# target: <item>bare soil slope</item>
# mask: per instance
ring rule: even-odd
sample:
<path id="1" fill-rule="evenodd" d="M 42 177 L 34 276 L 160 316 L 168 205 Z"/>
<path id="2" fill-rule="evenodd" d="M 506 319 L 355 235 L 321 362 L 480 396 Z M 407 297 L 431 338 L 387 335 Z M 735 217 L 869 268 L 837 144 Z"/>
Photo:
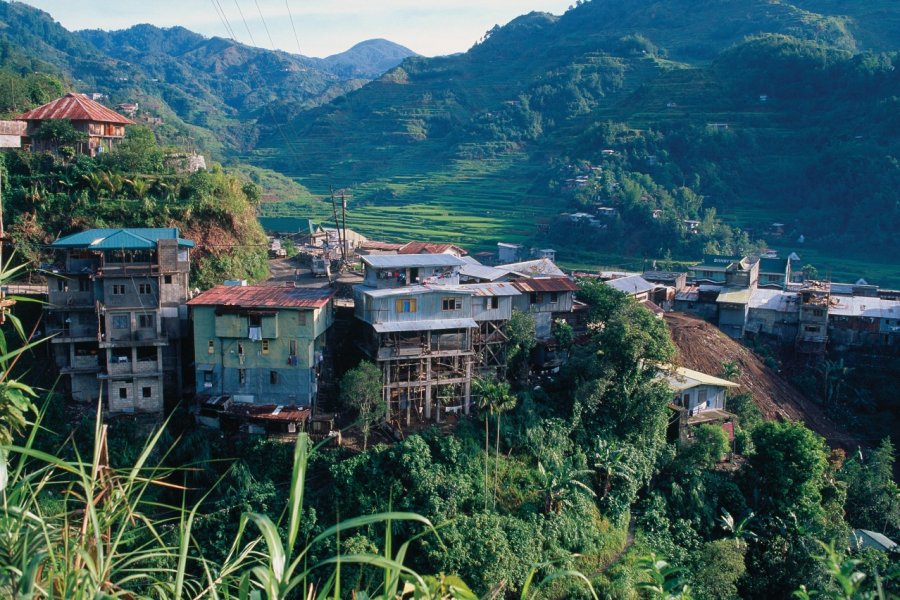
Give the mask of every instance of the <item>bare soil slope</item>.
<path id="1" fill-rule="evenodd" d="M 777 419 L 802 422 L 825 438 L 831 446 L 840 446 L 851 451 L 862 443 L 825 415 L 820 407 L 806 399 L 795 387 L 766 365 L 749 349 L 728 337 L 714 326 L 698 318 L 682 313 L 667 313 L 665 317 L 678 351 L 677 363 L 682 366 L 717 376 L 721 374 L 723 361 L 736 361 L 740 369 L 739 383 L 742 391 L 750 391 L 756 404 L 768 420 Z"/>

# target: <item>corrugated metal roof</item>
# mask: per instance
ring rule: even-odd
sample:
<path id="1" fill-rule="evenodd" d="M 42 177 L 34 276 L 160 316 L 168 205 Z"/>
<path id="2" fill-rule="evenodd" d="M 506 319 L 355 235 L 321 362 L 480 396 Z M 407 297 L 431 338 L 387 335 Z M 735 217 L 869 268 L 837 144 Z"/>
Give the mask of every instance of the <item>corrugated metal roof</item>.
<path id="1" fill-rule="evenodd" d="M 408 321 L 377 323 L 372 325 L 376 332 L 380 333 L 412 331 L 429 331 L 453 329 L 461 329 L 474 328 L 478 327 L 477 323 L 471 318 L 459 318 L 455 319 L 426 320 L 416 321 Z"/>
<path id="2" fill-rule="evenodd" d="M 715 377 L 707 374 L 682 367 L 676 367 L 673 369 L 665 371 L 660 375 L 670 387 L 677 391 L 681 391 L 695 387 L 699 385 L 709 385 L 733 388 L 740 387 L 737 383 Z"/>
<path id="3" fill-rule="evenodd" d="M 829 308 L 829 315 L 852 317 L 866 317 L 884 319 L 900 319 L 900 301 L 883 299 L 875 297 L 857 296 L 832 296 Z"/>
<path id="4" fill-rule="evenodd" d="M 310 219 L 294 217 L 258 217 L 258 221 L 264 230 L 270 232 L 293 234 L 299 233 L 312 234 L 315 229 L 315 225 Z"/>
<path id="5" fill-rule="evenodd" d="M 79 93 L 69 93 L 64 96 L 20 115 L 15 119 L 26 121 L 37 121 L 57 119 L 65 119 L 75 121 L 88 121 L 129 125 L 135 122 Z"/>
<path id="6" fill-rule="evenodd" d="M 495 281 L 509 275 L 509 271 L 479 264 L 467 264 L 460 268 L 460 276 L 491 281 Z"/>
<path id="7" fill-rule="evenodd" d="M 777 290 L 758 288 L 750 295 L 749 308 L 760 310 L 769 310 L 781 312 L 797 311 L 799 299 L 799 294 Z"/>
<path id="8" fill-rule="evenodd" d="M 563 276 L 566 274 L 558 268 L 550 259 L 544 258 L 535 260 L 499 265 L 496 268 L 520 274 L 524 276 Z"/>
<path id="9" fill-rule="evenodd" d="M 730 289 L 726 288 L 721 291 L 717 298 L 717 303 L 748 304 L 750 300 L 753 290 L 749 288 L 744 288 Z"/>
<path id="10" fill-rule="evenodd" d="M 558 292 L 575 291 L 578 289 L 576 284 L 566 277 L 546 277 L 542 278 L 518 279 L 512 282 L 515 287 L 521 291 L 526 293 L 535 292 Z"/>
<path id="11" fill-rule="evenodd" d="M 465 250 L 453 244 L 445 243 L 434 243 L 413 241 L 404 245 L 399 249 L 398 254 L 440 254 L 449 252 L 455 254 L 468 254 Z"/>
<path id="12" fill-rule="evenodd" d="M 264 405 L 247 404 L 232 402 L 224 412 L 232 415 L 258 421 L 273 421 L 302 422 L 307 420 L 311 413 L 309 408 L 291 405 L 287 406 L 270 404 Z"/>
<path id="13" fill-rule="evenodd" d="M 334 296 L 334 290 L 327 288 L 308 288 L 280 287 L 264 285 L 242 286 L 233 286 L 219 285 L 191 299 L 187 304 L 194 306 L 230 306 L 248 308 L 322 308 Z"/>
<path id="14" fill-rule="evenodd" d="M 80 248 L 97 250 L 112 249 L 155 249 L 159 239 L 176 239 L 181 247 L 194 247 L 194 241 L 178 238 L 178 228 L 119 228 L 117 229 L 91 229 L 61 238 L 51 245 L 55 248 Z"/>
<path id="15" fill-rule="evenodd" d="M 651 291 L 655 289 L 656 285 L 647 281 L 639 275 L 630 276 L 613 279 L 606 281 L 606 285 L 626 294 L 632 296 Z"/>
<path id="16" fill-rule="evenodd" d="M 454 285 L 440 286 L 439 289 L 443 290 L 456 291 L 482 297 L 491 296 L 517 296 L 521 293 L 512 283 L 502 282 L 494 282 L 492 283 L 475 283 Z"/>
<path id="17" fill-rule="evenodd" d="M 358 287 L 364 293 L 372 297 L 406 296 L 429 293 L 442 293 L 472 295 L 472 291 L 466 289 L 460 286 L 449 286 L 435 285 L 431 286 L 419 285 L 415 285 L 396 288 L 372 288 L 367 286 L 359 285 Z"/>
<path id="18" fill-rule="evenodd" d="M 369 255 L 360 257 L 366 265 L 376 269 L 432 267 L 455 266 L 461 266 L 467 263 L 456 256 L 445 254 L 427 254 L 401 255 Z"/>

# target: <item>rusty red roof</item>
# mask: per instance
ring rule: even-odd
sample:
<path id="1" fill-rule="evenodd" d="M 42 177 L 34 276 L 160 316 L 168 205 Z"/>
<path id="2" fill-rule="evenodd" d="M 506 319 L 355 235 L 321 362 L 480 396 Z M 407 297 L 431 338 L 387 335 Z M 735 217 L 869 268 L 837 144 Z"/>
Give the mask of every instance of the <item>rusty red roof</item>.
<path id="1" fill-rule="evenodd" d="M 359 248 L 367 250 L 392 251 L 399 251 L 405 244 L 370 240 L 360 244 Z"/>
<path id="2" fill-rule="evenodd" d="M 14 118 L 24 121 L 39 121 L 57 119 L 65 119 L 75 121 L 88 121 L 129 125 L 135 122 L 79 93 L 69 93 L 64 96 L 20 115 Z"/>
<path id="3" fill-rule="evenodd" d="M 558 292 L 575 291 L 578 289 L 576 284 L 567 277 L 546 277 L 542 278 L 526 278 L 514 280 L 513 285 L 522 292 Z"/>
<path id="4" fill-rule="evenodd" d="M 230 306 L 248 308 L 322 308 L 334 295 L 334 290 L 327 288 L 309 288 L 279 287 L 266 285 L 236 286 L 219 285 L 202 293 L 189 301 L 187 305 L 198 306 Z"/>
<path id="5" fill-rule="evenodd" d="M 417 242 L 410 242 L 403 246 L 398 250 L 398 254 L 439 254 L 446 253 L 448 250 L 459 255 L 464 255 L 468 254 L 465 250 L 453 244 L 445 243 L 439 243 Z"/>
<path id="6" fill-rule="evenodd" d="M 225 412 L 231 415 L 257 421 L 276 421 L 299 422 L 307 420 L 312 412 L 308 408 L 290 405 L 286 406 L 270 404 L 264 405 L 244 404 L 235 402 L 229 405 Z"/>

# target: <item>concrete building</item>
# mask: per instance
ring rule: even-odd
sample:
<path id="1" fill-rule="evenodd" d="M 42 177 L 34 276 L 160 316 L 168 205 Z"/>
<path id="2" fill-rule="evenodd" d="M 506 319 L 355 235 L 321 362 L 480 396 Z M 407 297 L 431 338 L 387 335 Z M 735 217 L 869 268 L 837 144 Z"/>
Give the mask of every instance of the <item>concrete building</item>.
<path id="1" fill-rule="evenodd" d="M 799 291 L 798 332 L 795 345 L 797 350 L 804 353 L 820 354 L 825 352 L 828 329 L 828 319 L 830 300 L 830 283 L 826 281 L 807 280 Z"/>
<path id="2" fill-rule="evenodd" d="M 692 438 L 692 428 L 702 424 L 720 424 L 733 440 L 733 428 L 731 424 L 734 415 L 726 411 L 726 390 L 740 387 L 736 383 L 682 367 L 668 367 L 661 372 L 659 376 L 672 389 L 674 397 L 669 407 L 678 414 L 678 419 L 672 421 L 673 429 L 670 433 L 670 438 L 684 440 Z"/>
<path id="3" fill-rule="evenodd" d="M 791 282 L 792 270 L 791 262 L 788 258 L 783 259 L 763 257 L 759 261 L 759 272 L 758 287 L 762 288 L 777 289 L 786 289 L 787 285 Z"/>
<path id="4" fill-rule="evenodd" d="M 163 413 L 165 398 L 180 399 L 181 390 L 181 343 L 187 332 L 186 302 L 190 267 L 189 254 L 194 242 L 180 238 L 175 228 L 132 228 L 128 229 L 93 229 L 61 238 L 52 244 L 57 260 L 48 269 L 49 302 L 47 308 L 48 333 L 55 335 L 51 341 L 55 364 L 62 376 L 65 391 L 71 399 L 81 402 L 96 402 L 102 395 L 110 413 Z"/>
<path id="5" fill-rule="evenodd" d="M 323 359 L 327 332 L 333 322 L 333 291 L 329 288 L 296 288 L 291 281 L 287 285 L 217 286 L 189 300 L 193 328 L 197 395 L 229 396 L 234 402 L 258 405 L 284 405 L 312 407 L 317 397 L 319 370 Z"/>
<path id="6" fill-rule="evenodd" d="M 412 254 L 408 255 L 373 255 L 361 257 L 365 267 L 364 283 L 353 288 L 356 318 L 366 326 L 360 349 L 381 368 L 383 376 L 383 398 L 391 414 L 404 415 L 408 424 L 414 416 L 421 420 L 441 420 L 447 412 L 470 411 L 471 383 L 476 362 L 475 341 L 480 327 L 474 319 L 474 291 L 459 285 L 459 270 L 467 262 L 451 254 Z"/>

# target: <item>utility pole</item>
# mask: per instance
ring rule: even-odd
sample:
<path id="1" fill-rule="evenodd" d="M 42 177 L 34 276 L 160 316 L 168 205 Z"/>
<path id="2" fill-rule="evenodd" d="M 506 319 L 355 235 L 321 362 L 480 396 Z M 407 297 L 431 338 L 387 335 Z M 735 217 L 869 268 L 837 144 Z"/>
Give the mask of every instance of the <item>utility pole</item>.
<path id="1" fill-rule="evenodd" d="M 335 195 L 332 187 L 330 197 L 332 206 L 335 229 L 338 235 L 338 242 L 341 248 L 342 264 L 344 259 L 343 255 L 344 249 L 341 232 L 340 223 L 337 216 L 335 200 Z M 326 245 L 327 243 L 327 233 L 326 235 Z"/>
<path id="2" fill-rule="evenodd" d="M 342 245 L 342 259 L 343 263 L 347 263 L 347 258 L 346 254 L 347 236 L 346 220 L 347 202 L 344 190 L 341 190 L 341 197 L 342 201 L 343 239 L 344 241 Z"/>

